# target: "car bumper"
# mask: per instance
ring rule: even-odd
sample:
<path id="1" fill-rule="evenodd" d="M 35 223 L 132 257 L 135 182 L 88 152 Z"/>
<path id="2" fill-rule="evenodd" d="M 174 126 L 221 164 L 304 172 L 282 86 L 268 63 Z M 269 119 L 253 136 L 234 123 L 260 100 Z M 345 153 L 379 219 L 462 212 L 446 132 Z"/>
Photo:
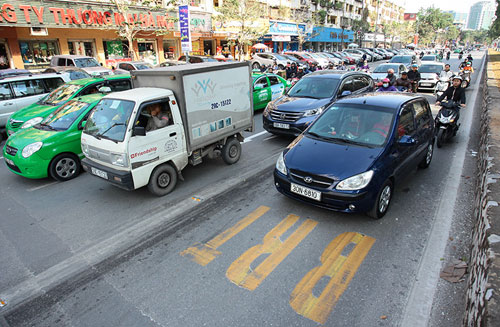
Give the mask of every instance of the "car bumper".
<path id="1" fill-rule="evenodd" d="M 303 185 L 299 182 L 294 180 L 290 180 L 290 177 L 283 175 L 275 170 L 274 173 L 275 188 L 281 193 L 293 199 L 312 205 L 330 210 L 349 213 L 361 212 L 367 212 L 371 210 L 375 203 L 375 195 L 367 191 L 349 191 L 343 192 L 320 189 L 314 189 L 321 192 L 321 201 L 317 201 L 291 192 L 291 182 L 307 187 L 312 188 L 309 186 Z"/>
<path id="2" fill-rule="evenodd" d="M 418 87 L 421 90 L 434 90 L 437 82 L 419 82 Z"/>
<path id="3" fill-rule="evenodd" d="M 306 117 L 300 118 L 294 122 L 274 120 L 268 114 L 267 116 L 263 115 L 263 126 L 265 130 L 271 133 L 276 134 L 284 135 L 297 136 L 303 132 L 316 118 L 317 116 Z M 284 128 L 276 127 L 275 123 L 282 124 L 287 124 L 290 128 Z"/>
<path id="4" fill-rule="evenodd" d="M 4 147 L 3 154 L 4 160 L 9 170 L 14 173 L 21 176 L 32 179 L 39 179 L 48 177 L 48 167 L 51 161 L 41 158 L 36 152 L 31 156 L 27 158 L 22 157 L 21 153 L 23 152 L 20 148 L 14 157 L 6 152 Z"/>
<path id="5" fill-rule="evenodd" d="M 126 190 L 135 190 L 133 179 L 131 172 L 127 171 L 123 171 L 115 169 L 99 164 L 88 159 L 84 158 L 82 161 L 82 166 L 84 170 L 88 172 L 92 175 L 106 180 L 116 186 Z M 95 175 L 92 168 L 99 170 L 107 174 L 107 178 Z"/>

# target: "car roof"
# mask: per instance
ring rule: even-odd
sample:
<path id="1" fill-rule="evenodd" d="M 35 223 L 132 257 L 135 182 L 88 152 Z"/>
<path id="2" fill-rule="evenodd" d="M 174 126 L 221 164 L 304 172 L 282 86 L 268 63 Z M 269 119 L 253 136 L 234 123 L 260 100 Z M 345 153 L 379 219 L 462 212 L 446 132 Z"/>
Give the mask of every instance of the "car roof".
<path id="1" fill-rule="evenodd" d="M 61 77 L 62 73 L 58 72 L 59 73 L 54 73 L 34 74 L 24 75 L 8 76 L 1 78 L 0 76 L 0 81 L 5 82 L 5 81 L 9 82 L 13 81 L 26 80 L 41 78 L 57 77 Z M 67 74 L 64 76 L 68 76 Z"/>
<path id="2" fill-rule="evenodd" d="M 68 58 L 72 59 L 85 58 L 93 58 L 93 57 L 81 55 L 55 55 L 51 58 Z"/>
<path id="3" fill-rule="evenodd" d="M 92 77 L 75 80 L 68 82 L 68 84 L 85 85 L 89 84 L 93 82 L 105 81 L 105 80 L 126 79 L 130 79 L 130 75 L 124 74 L 120 74 L 116 75 L 107 75 L 100 77 Z M 46 75 L 50 75 L 48 74 L 43 74 Z"/>
<path id="4" fill-rule="evenodd" d="M 125 91 L 114 92 L 105 96 L 107 98 L 125 100 L 142 103 L 142 102 L 152 100 L 159 98 L 163 98 L 166 96 L 173 95 L 172 91 L 165 89 L 158 88 L 144 87 L 144 88 L 124 90 Z"/>
<path id="5" fill-rule="evenodd" d="M 120 64 L 150 64 L 150 63 L 143 61 L 125 61 L 123 62 L 118 63 Z"/>
<path id="6" fill-rule="evenodd" d="M 425 100 L 424 96 L 415 95 L 410 93 L 390 92 L 371 92 L 369 93 L 364 93 L 360 95 L 356 96 L 350 96 L 337 100 L 336 104 L 358 104 L 371 106 L 378 107 L 391 108 L 397 111 L 403 105 L 408 102 L 412 100 L 421 99 Z"/>
<path id="7" fill-rule="evenodd" d="M 333 79 L 342 79 L 348 76 L 359 75 L 361 75 L 372 78 L 368 74 L 360 72 L 347 71 L 343 70 L 320 70 L 308 74 L 303 77 L 303 78 L 314 77 L 319 77 Z"/>

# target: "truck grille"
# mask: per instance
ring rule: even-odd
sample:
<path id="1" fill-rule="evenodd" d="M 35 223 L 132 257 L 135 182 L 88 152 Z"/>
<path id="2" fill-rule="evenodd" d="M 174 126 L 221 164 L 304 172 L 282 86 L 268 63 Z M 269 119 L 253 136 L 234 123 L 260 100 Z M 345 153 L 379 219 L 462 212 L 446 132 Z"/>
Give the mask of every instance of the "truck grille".
<path id="1" fill-rule="evenodd" d="M 9 121 L 11 127 L 14 128 L 19 128 L 24 122 L 22 121 L 11 119 Z"/>
<path id="2" fill-rule="evenodd" d="M 270 111 L 271 119 L 276 120 L 287 122 L 294 122 L 296 121 L 303 116 L 303 113 L 299 112 L 291 112 L 276 110 L 275 109 Z"/>
<path id="3" fill-rule="evenodd" d="M 330 178 L 326 177 L 320 175 L 312 174 L 298 170 L 292 169 L 290 169 L 290 175 L 294 178 L 303 182 L 305 182 L 306 177 L 312 178 L 310 179 L 312 180 L 308 183 L 306 182 L 308 185 L 323 188 L 327 188 L 333 184 L 335 180 Z"/>
<path id="4" fill-rule="evenodd" d="M 108 151 L 91 146 L 89 146 L 89 150 L 88 157 L 104 162 L 111 163 L 111 160 L 109 151 Z"/>
<path id="5" fill-rule="evenodd" d="M 17 148 L 12 147 L 8 145 L 5 146 L 6 153 L 12 156 L 15 156 L 17 154 L 18 150 Z"/>

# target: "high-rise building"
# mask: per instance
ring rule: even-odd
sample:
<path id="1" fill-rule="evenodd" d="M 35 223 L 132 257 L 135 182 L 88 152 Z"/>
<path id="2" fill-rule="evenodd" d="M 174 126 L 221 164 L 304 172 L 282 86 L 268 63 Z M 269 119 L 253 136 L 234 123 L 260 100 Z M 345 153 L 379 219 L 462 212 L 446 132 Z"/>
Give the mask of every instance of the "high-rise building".
<path id="1" fill-rule="evenodd" d="M 487 1 L 478 2 L 471 6 L 468 18 L 467 29 L 473 30 L 488 29 L 491 25 L 495 14 L 496 4 L 495 2 Z"/>

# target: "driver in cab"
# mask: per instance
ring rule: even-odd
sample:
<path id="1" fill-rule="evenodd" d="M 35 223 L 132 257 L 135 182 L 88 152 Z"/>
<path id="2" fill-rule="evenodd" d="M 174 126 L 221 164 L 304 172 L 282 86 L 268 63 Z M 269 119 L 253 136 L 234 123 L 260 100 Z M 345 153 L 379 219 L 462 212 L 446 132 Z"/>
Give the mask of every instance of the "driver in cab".
<path id="1" fill-rule="evenodd" d="M 170 121 L 168 114 L 162 112 L 161 104 L 159 103 L 154 103 L 156 104 L 151 104 L 146 107 L 147 112 L 149 116 L 148 121 L 146 127 L 146 132 L 155 130 L 166 126 L 169 125 Z"/>

